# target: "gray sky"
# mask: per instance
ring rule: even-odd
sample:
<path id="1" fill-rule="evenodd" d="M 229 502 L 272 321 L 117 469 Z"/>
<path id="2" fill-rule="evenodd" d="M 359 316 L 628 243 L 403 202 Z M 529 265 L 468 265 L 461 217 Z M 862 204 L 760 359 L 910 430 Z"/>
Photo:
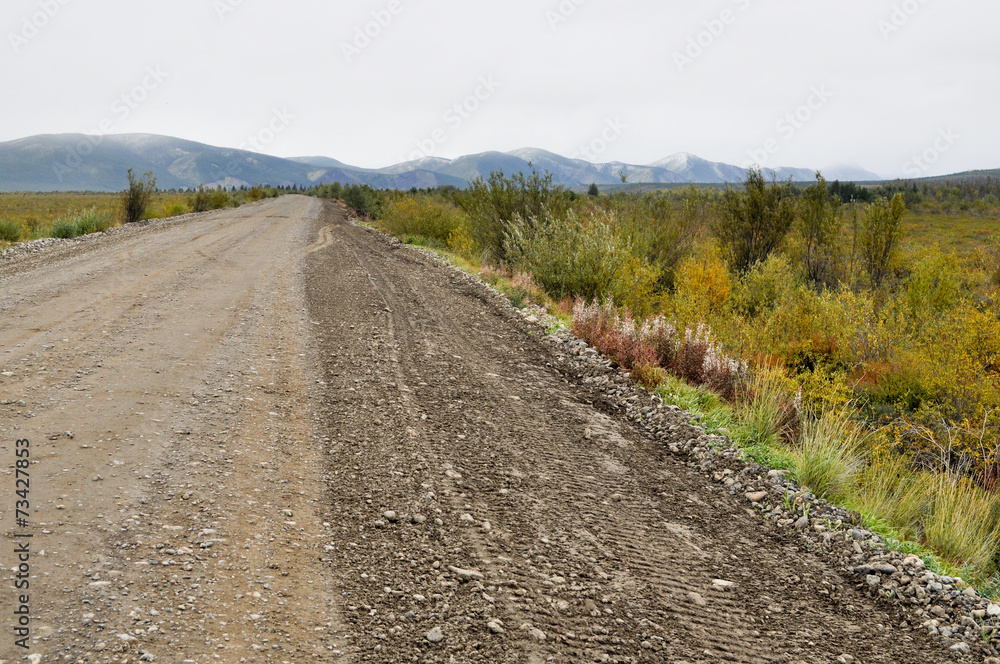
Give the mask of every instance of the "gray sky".
<path id="1" fill-rule="evenodd" d="M 818 168 L 843 163 L 857 163 L 886 177 L 929 175 L 1000 166 L 1000 41 L 996 37 L 1000 6 L 995 0 L 713 0 L 706 2 L 655 0 L 368 0 L 364 1 L 258 0 L 5 0 L 0 16 L 0 75 L 6 95 L 0 110 L 0 140 L 61 132 L 158 133 L 281 156 L 326 155 L 357 166 L 383 166 L 421 154 L 450 157 L 481 151 L 536 147 L 592 160 L 648 163 L 684 150 L 715 161 Z"/>

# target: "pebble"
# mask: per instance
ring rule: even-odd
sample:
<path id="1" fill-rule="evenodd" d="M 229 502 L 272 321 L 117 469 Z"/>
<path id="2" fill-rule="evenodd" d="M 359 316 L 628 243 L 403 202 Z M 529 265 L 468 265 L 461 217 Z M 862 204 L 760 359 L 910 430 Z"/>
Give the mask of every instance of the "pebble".
<path id="1" fill-rule="evenodd" d="M 449 566 L 448 569 L 451 573 L 458 577 L 460 581 L 466 582 L 469 581 L 480 581 L 484 580 L 484 575 L 477 571 L 464 569 L 452 566 Z"/>
<path id="2" fill-rule="evenodd" d="M 768 494 L 762 491 L 760 492 L 751 492 L 746 494 L 746 498 L 753 503 L 759 503 L 765 500 Z"/>
<path id="3" fill-rule="evenodd" d="M 400 520 L 396 512 L 392 510 L 387 510 L 389 511 L 384 512 L 383 516 L 386 521 L 390 523 L 396 523 Z"/>
<path id="4" fill-rule="evenodd" d="M 436 627 L 431 630 L 425 635 L 426 640 L 432 643 L 438 643 L 444 640 L 444 636 L 443 631 L 441 627 Z"/>
<path id="5" fill-rule="evenodd" d="M 494 620 L 489 622 L 487 626 L 490 631 L 495 634 L 501 634 L 506 633 L 502 625 L 499 621 Z"/>

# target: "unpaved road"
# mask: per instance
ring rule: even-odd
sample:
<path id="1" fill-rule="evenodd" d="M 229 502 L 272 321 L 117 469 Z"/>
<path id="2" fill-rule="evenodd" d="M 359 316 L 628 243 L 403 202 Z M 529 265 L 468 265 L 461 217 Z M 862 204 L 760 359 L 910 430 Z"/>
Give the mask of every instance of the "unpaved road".
<path id="1" fill-rule="evenodd" d="M 0 565 L 14 568 L 14 441 L 31 440 L 31 650 L 14 648 L 12 573 L 0 589 L 0 659 L 18 663 L 37 652 L 44 662 L 245 662 L 687 662 L 834 662 L 845 653 L 858 662 L 942 662 L 948 659 L 935 642 L 898 628 L 902 615 L 875 605 L 790 537 L 771 535 L 751 512 L 613 414 L 569 372 L 542 336 L 468 280 L 418 253 L 348 223 L 339 208 L 306 197 L 287 198 L 156 225 L 0 263 L 0 521 L 5 536 Z M 734 583 L 730 590 L 714 589 L 716 578 Z"/>

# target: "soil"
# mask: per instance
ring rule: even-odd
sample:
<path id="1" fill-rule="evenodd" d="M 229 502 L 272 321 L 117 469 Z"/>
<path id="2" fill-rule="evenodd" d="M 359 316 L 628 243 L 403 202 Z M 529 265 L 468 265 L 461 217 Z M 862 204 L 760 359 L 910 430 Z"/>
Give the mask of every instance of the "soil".
<path id="1" fill-rule="evenodd" d="M 952 659 L 925 634 L 902 629 L 903 614 L 860 594 L 841 572 L 806 551 L 795 534 L 776 534 L 758 515 L 639 431 L 577 376 L 535 327 L 481 285 L 419 252 L 349 222 L 341 208 L 308 197 L 287 197 L 60 245 L 0 263 L 0 525 L 7 537 L 0 563 L 14 568 L 15 440 L 31 440 L 31 650 L 13 645 L 13 572 L 1 593 L 0 661 L 85 662 L 668 662 L 838 662 L 943 662 Z"/>

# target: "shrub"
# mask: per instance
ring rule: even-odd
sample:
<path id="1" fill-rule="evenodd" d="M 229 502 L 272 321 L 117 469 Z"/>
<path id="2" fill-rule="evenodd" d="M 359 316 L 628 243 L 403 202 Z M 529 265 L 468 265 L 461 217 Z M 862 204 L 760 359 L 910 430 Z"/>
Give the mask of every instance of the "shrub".
<path id="1" fill-rule="evenodd" d="M 840 213 L 840 199 L 831 197 L 825 180 L 820 173 L 816 173 L 817 182 L 806 189 L 800 206 L 799 225 L 802 241 L 802 255 L 807 279 L 815 283 L 832 283 L 836 258 L 836 239 L 842 225 Z"/>
<path id="2" fill-rule="evenodd" d="M 675 290 L 671 299 L 672 308 L 678 319 L 684 321 L 698 321 L 722 310 L 730 298 L 733 287 L 732 280 L 718 250 L 714 244 L 709 244 L 700 248 L 697 253 L 682 260 L 677 269 L 675 281 Z"/>
<path id="3" fill-rule="evenodd" d="M 55 238 L 67 239 L 71 239 L 76 237 L 80 234 L 78 226 L 74 220 L 70 218 L 60 218 L 54 222 L 51 231 L 51 236 Z"/>
<path id="4" fill-rule="evenodd" d="M 111 216 L 105 213 L 97 211 L 95 206 L 72 217 L 71 221 L 77 225 L 76 235 L 85 235 L 98 232 L 104 232 L 111 228 L 113 224 Z"/>
<path id="5" fill-rule="evenodd" d="M 862 259 L 873 287 L 877 288 L 881 286 L 887 273 L 901 236 L 901 221 L 906 209 L 902 194 L 896 194 L 891 200 L 884 198 L 865 206 L 861 222 L 859 245 Z"/>
<path id="6" fill-rule="evenodd" d="M 156 179 L 152 172 L 147 172 L 140 178 L 135 176 L 133 169 L 129 168 L 127 173 L 128 187 L 122 193 L 120 199 L 120 206 L 123 223 L 134 223 L 142 220 L 145 216 L 153 194 L 156 188 Z"/>
<path id="7" fill-rule="evenodd" d="M 407 195 L 392 200 L 387 203 L 381 219 L 382 226 L 391 233 L 397 236 L 415 236 L 432 240 L 441 245 L 447 244 L 451 236 L 462 227 L 463 218 L 459 210 L 447 203 L 424 196 Z"/>
<path id="8" fill-rule="evenodd" d="M 488 179 L 478 178 L 472 181 L 468 190 L 458 195 L 457 202 L 470 218 L 470 231 L 477 244 L 486 254 L 488 260 L 499 263 L 507 262 L 508 239 L 512 225 L 517 221 L 529 231 L 536 221 L 546 216 L 557 219 L 564 217 L 570 206 L 570 195 L 563 187 L 553 185 L 552 173 L 541 174 L 534 170 L 528 177 L 523 172 L 508 177 L 500 170 L 491 173 Z"/>
<path id="9" fill-rule="evenodd" d="M 734 304 L 745 316 L 754 317 L 773 311 L 780 303 L 791 295 L 800 281 L 799 276 L 786 257 L 779 255 L 771 255 L 765 260 L 757 264 L 739 279 L 738 286 L 733 295 Z"/>
<path id="10" fill-rule="evenodd" d="M 361 185 L 357 186 L 349 186 L 344 190 L 343 199 L 344 203 L 355 211 L 358 215 L 368 217 L 372 219 L 377 219 L 381 218 L 383 211 L 383 202 L 380 194 L 371 187 L 367 185 Z"/>
<path id="11" fill-rule="evenodd" d="M 8 220 L 0 221 L 0 241 L 15 243 L 20 241 L 23 234 L 23 228 L 20 223 Z"/>
<path id="12" fill-rule="evenodd" d="M 629 239 L 617 232 L 613 219 L 603 214 L 587 220 L 580 219 L 575 213 L 568 213 L 564 219 L 549 214 L 531 224 L 519 218 L 509 226 L 504 252 L 512 265 L 533 275 L 535 279 L 549 294 L 558 299 L 568 296 L 577 296 L 589 299 L 611 297 L 636 310 L 646 310 L 658 276 L 653 268 L 634 255 Z"/>
<path id="13" fill-rule="evenodd" d="M 799 482 L 819 496 L 833 500 L 841 500 L 849 495 L 855 478 L 863 464 L 857 432 L 848 411 L 843 413 L 827 412 L 818 417 L 807 415 L 802 423 L 800 439 L 792 452 L 793 470 Z"/>
<path id="14" fill-rule="evenodd" d="M 720 203 L 718 216 L 711 229 L 731 267 L 739 274 L 745 273 L 754 265 L 764 260 L 783 243 L 795 219 L 795 210 L 791 183 L 778 184 L 775 180 L 767 184 L 761 169 L 751 169 L 744 184 L 744 191 L 727 190 Z"/>
<path id="15" fill-rule="evenodd" d="M 667 374 L 665 370 L 654 364 L 648 363 L 641 363 L 631 369 L 632 378 L 640 385 L 650 390 L 654 389 L 666 379 Z"/>
<path id="16" fill-rule="evenodd" d="M 231 201 L 229 193 L 223 188 L 210 188 L 200 187 L 195 194 L 190 200 L 190 204 L 194 212 L 204 212 L 214 210 L 222 209 L 229 206 Z"/>
<path id="17" fill-rule="evenodd" d="M 641 195 L 621 194 L 611 197 L 605 205 L 613 211 L 621 232 L 631 238 L 635 253 L 660 271 L 659 286 L 664 289 L 672 288 L 675 282 L 675 272 L 679 262 L 691 252 L 695 242 L 702 235 L 705 224 L 704 203 L 706 198 L 692 186 L 684 191 L 683 198 L 679 205 L 671 195 L 659 193 Z"/>

